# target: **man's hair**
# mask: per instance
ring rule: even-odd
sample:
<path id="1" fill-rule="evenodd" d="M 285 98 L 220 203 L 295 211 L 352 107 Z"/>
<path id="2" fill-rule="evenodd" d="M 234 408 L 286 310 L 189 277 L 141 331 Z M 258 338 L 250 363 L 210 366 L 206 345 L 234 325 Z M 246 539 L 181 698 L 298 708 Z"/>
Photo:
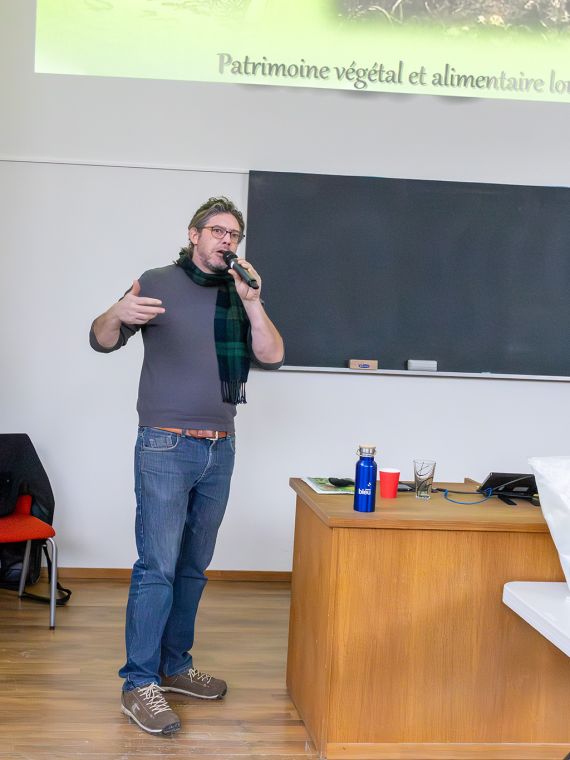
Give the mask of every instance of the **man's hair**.
<path id="1" fill-rule="evenodd" d="M 194 228 L 201 229 L 206 226 L 210 218 L 221 213 L 231 213 L 236 219 L 243 237 L 245 226 L 242 213 L 237 208 L 231 200 L 224 196 L 218 197 L 211 197 L 196 210 L 188 226 L 188 229 Z M 182 250 L 191 257 L 193 252 L 193 243 L 189 240 L 188 247 Z"/>

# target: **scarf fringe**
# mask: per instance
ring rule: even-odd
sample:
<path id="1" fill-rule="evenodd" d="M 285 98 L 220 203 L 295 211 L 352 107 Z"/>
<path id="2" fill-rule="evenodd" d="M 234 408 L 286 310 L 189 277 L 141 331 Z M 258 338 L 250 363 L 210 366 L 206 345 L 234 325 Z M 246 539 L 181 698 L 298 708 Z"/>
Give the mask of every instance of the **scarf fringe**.
<path id="1" fill-rule="evenodd" d="M 234 404 L 247 403 L 245 389 L 246 384 L 245 381 L 227 381 L 225 380 L 221 382 L 222 388 L 222 401 Z"/>

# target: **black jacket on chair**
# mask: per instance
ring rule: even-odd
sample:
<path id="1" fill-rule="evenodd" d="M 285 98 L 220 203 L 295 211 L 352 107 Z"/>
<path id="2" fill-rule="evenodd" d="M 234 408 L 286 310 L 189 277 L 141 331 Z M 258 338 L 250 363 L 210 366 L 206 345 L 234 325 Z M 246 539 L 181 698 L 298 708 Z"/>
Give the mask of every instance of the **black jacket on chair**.
<path id="1" fill-rule="evenodd" d="M 31 513 L 40 520 L 52 525 L 55 502 L 48 476 L 30 439 L 27 434 L 0 434 L 0 518 L 13 512 L 18 496 L 25 493 L 32 495 L 32 504 Z M 26 543 L 12 543 L 0 545 L 0 586 L 15 587 L 18 582 Z M 27 582 L 34 583 L 39 579 L 42 541 L 33 541 Z"/>
<path id="2" fill-rule="evenodd" d="M 47 523 L 52 524 L 55 503 L 53 494 L 47 474 L 31 441 L 27 434 L 0 434 L 0 517 L 9 514 L 14 510 L 17 499 L 20 494 L 26 493 L 32 495 L 32 514 Z"/>

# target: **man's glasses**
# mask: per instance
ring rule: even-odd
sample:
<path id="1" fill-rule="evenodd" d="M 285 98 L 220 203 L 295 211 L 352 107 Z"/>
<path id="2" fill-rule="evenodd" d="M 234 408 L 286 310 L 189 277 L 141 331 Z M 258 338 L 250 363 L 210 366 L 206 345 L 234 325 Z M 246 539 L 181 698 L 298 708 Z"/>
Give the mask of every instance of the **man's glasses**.
<path id="1" fill-rule="evenodd" d="M 229 234 L 231 242 L 235 244 L 239 244 L 242 240 L 244 236 L 241 231 L 237 230 L 232 230 L 219 226 L 204 226 L 199 229 L 206 229 L 210 230 L 213 237 L 219 239 L 223 239 L 227 233 Z"/>

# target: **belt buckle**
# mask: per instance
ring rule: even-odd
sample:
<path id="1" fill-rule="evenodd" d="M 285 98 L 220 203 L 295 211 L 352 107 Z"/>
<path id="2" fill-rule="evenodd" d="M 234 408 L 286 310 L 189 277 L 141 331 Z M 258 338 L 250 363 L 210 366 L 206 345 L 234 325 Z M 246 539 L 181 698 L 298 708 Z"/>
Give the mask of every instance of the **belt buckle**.
<path id="1" fill-rule="evenodd" d="M 215 432 L 215 437 L 210 437 L 206 436 L 206 438 L 207 440 L 216 441 L 219 439 L 219 431 L 215 430 L 217 431 L 212 431 Z"/>

